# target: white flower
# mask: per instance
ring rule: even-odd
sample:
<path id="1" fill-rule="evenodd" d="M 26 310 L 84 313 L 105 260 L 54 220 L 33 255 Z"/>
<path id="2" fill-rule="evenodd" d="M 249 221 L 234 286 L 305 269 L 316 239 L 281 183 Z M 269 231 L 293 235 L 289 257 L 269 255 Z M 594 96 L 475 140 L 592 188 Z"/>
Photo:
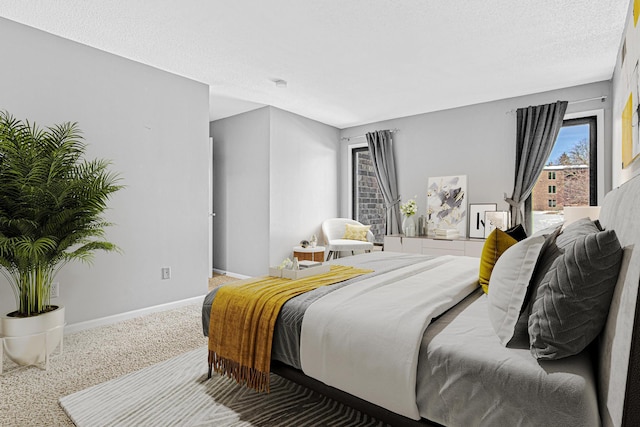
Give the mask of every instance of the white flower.
<path id="1" fill-rule="evenodd" d="M 411 216 L 417 213 L 417 205 L 414 199 L 409 199 L 405 204 L 401 204 L 400 206 L 400 210 L 403 214 L 407 216 Z"/>

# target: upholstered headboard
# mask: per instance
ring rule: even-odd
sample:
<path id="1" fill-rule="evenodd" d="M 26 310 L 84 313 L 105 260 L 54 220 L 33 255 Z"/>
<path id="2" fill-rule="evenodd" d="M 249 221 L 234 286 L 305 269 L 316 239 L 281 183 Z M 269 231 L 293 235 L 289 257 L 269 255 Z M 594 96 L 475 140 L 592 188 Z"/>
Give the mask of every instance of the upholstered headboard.
<path id="1" fill-rule="evenodd" d="M 640 177 L 637 176 L 607 194 L 602 205 L 600 216 L 600 222 L 605 229 L 614 229 L 624 250 L 621 270 L 606 325 L 600 339 L 598 359 L 598 378 L 600 410 L 603 426 L 640 426 L 640 341 L 640 315 L 638 315 L 638 289 L 640 281 Z"/>

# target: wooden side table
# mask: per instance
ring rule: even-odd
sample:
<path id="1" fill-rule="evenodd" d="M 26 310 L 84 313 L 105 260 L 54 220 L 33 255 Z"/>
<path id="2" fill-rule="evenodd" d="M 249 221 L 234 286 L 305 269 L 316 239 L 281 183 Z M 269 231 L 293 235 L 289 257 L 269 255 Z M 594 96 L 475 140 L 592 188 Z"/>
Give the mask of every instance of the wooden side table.
<path id="1" fill-rule="evenodd" d="M 299 261 L 306 260 L 318 262 L 324 262 L 325 250 L 324 246 L 309 247 L 304 248 L 301 246 L 295 246 L 293 249 L 293 257 L 298 259 Z"/>

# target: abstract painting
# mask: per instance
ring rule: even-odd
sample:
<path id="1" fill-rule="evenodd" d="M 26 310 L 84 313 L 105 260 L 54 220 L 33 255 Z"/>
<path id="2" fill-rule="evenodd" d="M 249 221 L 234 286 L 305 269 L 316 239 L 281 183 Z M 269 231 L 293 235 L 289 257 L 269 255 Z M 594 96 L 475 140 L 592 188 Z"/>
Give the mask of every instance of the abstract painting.
<path id="1" fill-rule="evenodd" d="M 467 219 L 467 175 L 460 175 L 457 176 L 432 177 L 428 178 L 427 198 L 427 221 L 431 223 L 434 230 L 439 228 L 444 229 L 457 229 L 460 237 L 466 237 Z"/>

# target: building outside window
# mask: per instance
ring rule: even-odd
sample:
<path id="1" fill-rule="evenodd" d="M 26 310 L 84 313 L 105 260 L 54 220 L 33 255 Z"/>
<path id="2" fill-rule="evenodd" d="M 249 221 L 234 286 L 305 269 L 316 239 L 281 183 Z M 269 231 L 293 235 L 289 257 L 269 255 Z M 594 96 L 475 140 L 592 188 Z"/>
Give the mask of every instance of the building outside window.
<path id="1" fill-rule="evenodd" d="M 556 200 L 551 199 L 549 200 L 548 201 L 548 207 L 551 208 L 555 208 L 557 203 L 556 204 Z"/>
<path id="2" fill-rule="evenodd" d="M 548 179 L 551 180 L 555 180 L 556 178 L 556 172 L 554 171 L 549 171 L 548 174 Z"/>
<path id="3" fill-rule="evenodd" d="M 354 219 L 366 225 L 371 225 L 371 230 L 375 238 L 375 243 L 382 244 L 384 240 L 385 228 L 385 203 L 374 171 L 374 167 L 368 147 L 356 147 L 351 149 L 352 157 L 351 171 L 352 175 L 352 215 Z"/>
<path id="4" fill-rule="evenodd" d="M 549 186 L 548 187 L 548 193 L 551 194 L 556 194 L 556 187 L 555 185 L 551 185 Z M 555 172 L 554 173 L 555 175 Z"/>

